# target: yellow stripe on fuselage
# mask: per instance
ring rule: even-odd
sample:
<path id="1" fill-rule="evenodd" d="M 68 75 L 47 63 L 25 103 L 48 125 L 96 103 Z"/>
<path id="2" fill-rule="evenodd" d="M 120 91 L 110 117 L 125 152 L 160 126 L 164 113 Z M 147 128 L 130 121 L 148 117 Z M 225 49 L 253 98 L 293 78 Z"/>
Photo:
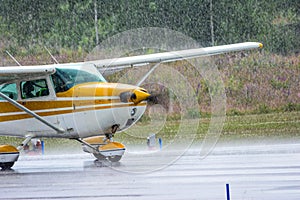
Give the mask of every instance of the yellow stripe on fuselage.
<path id="1" fill-rule="evenodd" d="M 25 101 L 18 102 L 30 110 L 36 113 L 41 116 L 47 116 L 63 114 L 93 110 L 97 110 L 113 108 L 117 108 L 135 106 L 145 106 L 147 102 L 142 102 L 138 104 L 135 104 L 131 102 L 127 103 L 122 103 L 119 96 L 121 92 L 133 91 L 137 87 L 130 85 L 114 83 L 99 83 L 95 82 L 93 83 L 84 83 L 76 85 L 68 90 L 64 92 L 60 92 L 56 94 L 57 98 L 54 100 L 40 100 L 34 101 L 34 99 Z M 0 122 L 30 118 L 31 116 L 17 108 L 8 102 L 4 101 L 0 101 Z"/>
<path id="2" fill-rule="evenodd" d="M 31 110 L 41 116 L 48 116 L 64 114 L 80 112 L 95 110 L 100 110 L 104 109 L 117 108 L 137 106 L 146 106 L 146 101 L 139 104 L 129 103 L 116 102 L 116 100 L 112 101 L 104 101 L 98 102 L 98 100 L 93 101 L 91 100 L 87 100 L 85 101 L 81 100 L 79 101 L 52 101 L 42 102 L 38 101 L 36 102 L 30 101 L 32 102 L 26 102 L 26 107 L 28 108 L 35 107 Z M 1 111 L 0 114 L 0 122 L 16 120 L 24 119 L 33 117 L 26 113 L 14 108 L 10 103 L 4 102 L 0 102 Z M 1 108 L 6 107 L 6 112 L 3 112 Z M 12 107 L 12 110 L 9 110 L 8 107 Z"/>

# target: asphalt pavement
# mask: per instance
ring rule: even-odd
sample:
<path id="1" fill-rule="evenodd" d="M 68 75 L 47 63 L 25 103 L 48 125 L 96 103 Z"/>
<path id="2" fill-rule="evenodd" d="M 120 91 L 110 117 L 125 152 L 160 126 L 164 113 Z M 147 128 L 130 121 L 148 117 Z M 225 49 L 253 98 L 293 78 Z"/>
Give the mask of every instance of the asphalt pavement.
<path id="1" fill-rule="evenodd" d="M 213 152 L 204 158 L 199 156 L 199 150 L 195 144 L 185 152 L 177 152 L 175 148 L 161 154 L 160 150 L 150 150 L 138 148 L 127 152 L 119 163 L 100 162 L 95 160 L 93 156 L 85 153 L 74 154 L 66 152 L 60 155 L 42 155 L 30 156 L 22 155 L 11 171 L 0 171 L 0 199 L 122 199 L 185 199 L 204 199 L 223 200 L 227 198 L 226 183 L 229 187 L 230 199 L 300 199 L 300 142 L 294 141 L 285 143 L 229 145 L 217 145 Z"/>

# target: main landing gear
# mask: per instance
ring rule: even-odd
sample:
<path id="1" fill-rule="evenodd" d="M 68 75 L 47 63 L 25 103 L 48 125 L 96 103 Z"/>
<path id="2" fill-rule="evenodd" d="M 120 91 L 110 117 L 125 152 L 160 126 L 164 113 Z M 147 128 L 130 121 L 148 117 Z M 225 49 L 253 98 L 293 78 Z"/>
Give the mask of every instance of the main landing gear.
<path id="1" fill-rule="evenodd" d="M 22 143 L 22 144 L 17 148 L 11 145 L 0 145 L 0 166 L 1 170 L 7 170 L 11 169 L 11 168 L 18 159 L 19 157 L 19 151 L 23 149 L 26 144 L 32 139 L 32 136 L 28 136 Z"/>
<path id="2" fill-rule="evenodd" d="M 120 161 L 120 160 L 124 154 L 126 149 L 124 145 L 118 142 L 114 142 L 112 138 L 113 138 L 114 134 L 117 130 L 119 126 L 115 124 L 112 128 L 111 133 L 105 134 L 105 136 L 98 136 L 82 139 L 75 139 L 78 141 L 82 143 L 82 150 L 88 153 L 92 153 L 99 161 L 109 160 L 111 162 L 116 162 Z"/>
<path id="3" fill-rule="evenodd" d="M 19 155 L 19 153 L 18 149 L 11 145 L 1 145 L 0 148 L 0 166 L 1 170 L 7 170 L 11 169 L 11 168 L 18 159 Z"/>

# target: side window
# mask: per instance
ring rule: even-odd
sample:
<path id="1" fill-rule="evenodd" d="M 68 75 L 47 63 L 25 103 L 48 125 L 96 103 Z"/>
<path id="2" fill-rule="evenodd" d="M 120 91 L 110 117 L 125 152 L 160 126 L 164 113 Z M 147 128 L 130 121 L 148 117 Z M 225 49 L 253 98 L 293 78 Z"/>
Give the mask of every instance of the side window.
<path id="1" fill-rule="evenodd" d="M 17 100 L 17 90 L 16 83 L 11 83 L 9 84 L 1 85 L 0 87 L 0 91 L 7 96 L 12 99 Z M 2 98 L 0 98 L 0 100 L 5 100 Z"/>
<path id="2" fill-rule="evenodd" d="M 45 79 L 39 79 L 37 80 L 25 81 L 21 82 L 21 86 L 20 84 L 22 94 L 21 95 L 22 99 L 32 98 L 45 96 L 49 95 L 49 90 Z"/>
<path id="3" fill-rule="evenodd" d="M 56 93 L 61 92 L 62 92 L 66 91 L 65 87 L 66 83 L 65 85 L 62 79 L 61 79 L 57 73 L 56 73 L 52 75 L 51 76 L 51 77 L 54 87 Z"/>

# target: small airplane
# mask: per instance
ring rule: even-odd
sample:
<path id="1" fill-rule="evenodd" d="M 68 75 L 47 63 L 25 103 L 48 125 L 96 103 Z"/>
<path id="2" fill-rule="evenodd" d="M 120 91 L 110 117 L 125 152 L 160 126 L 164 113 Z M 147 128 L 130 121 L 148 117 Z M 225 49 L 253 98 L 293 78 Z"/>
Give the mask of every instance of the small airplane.
<path id="1" fill-rule="evenodd" d="M 34 138 L 63 138 L 74 139 L 81 143 L 84 151 L 93 154 L 98 160 L 108 160 L 112 162 L 119 162 L 125 151 L 125 145 L 112 140 L 114 134 L 121 132 L 130 127 L 138 121 L 146 110 L 147 101 L 151 96 L 145 89 L 138 86 L 118 83 L 108 83 L 103 76 L 103 72 L 109 70 L 119 70 L 131 66 L 139 66 L 146 63 L 163 63 L 199 57 L 252 49 L 258 49 L 264 46 L 256 41 L 226 45 L 167 52 L 136 56 L 91 61 L 87 62 L 30 66 L 20 66 L 0 67 L 0 135 L 5 136 L 21 137 L 25 140 L 17 147 L 8 144 L 0 146 L 0 166 L 3 170 L 11 168 L 18 159 L 20 151 Z"/>

